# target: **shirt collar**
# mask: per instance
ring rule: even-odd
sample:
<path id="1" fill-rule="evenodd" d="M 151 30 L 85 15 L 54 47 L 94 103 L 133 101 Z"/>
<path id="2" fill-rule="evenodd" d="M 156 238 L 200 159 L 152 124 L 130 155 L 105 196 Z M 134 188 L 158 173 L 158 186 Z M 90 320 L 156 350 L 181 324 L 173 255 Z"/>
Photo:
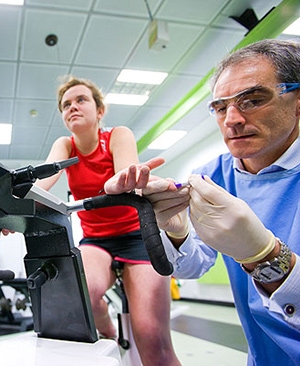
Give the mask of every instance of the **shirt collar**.
<path id="1" fill-rule="evenodd" d="M 261 170 L 256 174 L 268 173 L 274 171 L 284 170 L 288 170 L 292 169 L 299 164 L 300 160 L 300 137 L 298 137 L 292 144 L 285 153 L 278 158 L 274 163 L 267 167 Z M 234 158 L 233 167 L 239 171 L 246 174 L 252 174 L 245 170 L 241 160 L 242 159 Z"/>

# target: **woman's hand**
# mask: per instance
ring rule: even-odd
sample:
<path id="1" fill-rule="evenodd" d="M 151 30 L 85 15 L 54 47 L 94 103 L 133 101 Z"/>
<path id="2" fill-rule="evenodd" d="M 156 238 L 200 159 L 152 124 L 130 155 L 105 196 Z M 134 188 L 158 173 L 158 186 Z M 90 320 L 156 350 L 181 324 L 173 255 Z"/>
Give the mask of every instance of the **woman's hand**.
<path id="1" fill-rule="evenodd" d="M 151 176 L 150 174 L 151 170 L 163 164 L 165 160 L 162 158 L 155 158 L 147 161 L 147 162 L 139 164 L 132 164 L 127 168 L 123 169 L 118 172 L 111 178 L 105 183 L 104 188 L 105 193 L 110 194 L 120 194 L 125 192 L 129 192 L 135 189 L 140 189 L 145 187 L 150 179 L 151 181 Z"/>

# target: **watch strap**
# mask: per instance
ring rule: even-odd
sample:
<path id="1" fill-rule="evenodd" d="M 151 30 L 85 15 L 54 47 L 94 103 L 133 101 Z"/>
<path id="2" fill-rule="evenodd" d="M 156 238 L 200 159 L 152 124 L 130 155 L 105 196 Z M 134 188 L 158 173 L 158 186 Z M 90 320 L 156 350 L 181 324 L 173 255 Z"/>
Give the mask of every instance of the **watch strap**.
<path id="1" fill-rule="evenodd" d="M 282 279 L 288 272 L 290 268 L 292 253 L 288 246 L 279 239 L 275 238 L 280 242 L 280 253 L 275 257 L 267 261 L 261 262 L 263 263 L 258 263 L 256 267 L 251 271 L 246 268 L 242 263 L 241 268 L 247 273 L 251 276 L 257 281 L 264 283 L 270 283 L 278 281 Z"/>

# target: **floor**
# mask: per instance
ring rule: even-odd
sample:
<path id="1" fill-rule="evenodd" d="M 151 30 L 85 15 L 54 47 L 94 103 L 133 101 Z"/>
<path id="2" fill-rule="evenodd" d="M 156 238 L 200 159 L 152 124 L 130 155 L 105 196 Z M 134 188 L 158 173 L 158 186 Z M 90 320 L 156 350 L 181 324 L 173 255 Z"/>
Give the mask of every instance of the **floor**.
<path id="1" fill-rule="evenodd" d="M 172 302 L 171 307 L 171 333 L 175 350 L 177 355 L 183 366 L 242 366 L 247 364 L 247 345 L 236 310 L 230 303 L 224 302 L 225 305 L 215 305 L 193 301 L 180 299 Z M 116 317 L 115 313 L 119 311 L 121 305 L 114 291 L 107 292 L 114 305 L 110 308 L 112 318 Z"/>
<path id="2" fill-rule="evenodd" d="M 247 347 L 246 343 L 235 308 L 226 306 L 205 304 L 197 302 L 184 301 L 180 300 L 172 303 L 171 321 L 172 337 L 176 353 L 183 366 L 196 366 L 200 365 L 211 366 L 242 366 L 247 364 Z"/>
<path id="3" fill-rule="evenodd" d="M 183 299 L 172 301 L 171 312 L 171 330 L 174 347 L 177 355 L 183 366 L 196 366 L 200 365 L 209 366 L 242 366 L 247 364 L 247 346 L 235 308 L 233 306 L 215 305 L 203 303 L 196 301 L 184 300 Z M 19 330 L 6 328 L 3 323 L 0 327 L 0 334 L 5 334 L 12 333 Z M 111 307 L 111 315 L 115 319 L 121 303 Z M 112 293 L 109 294 L 113 299 L 113 303 L 116 304 L 119 298 L 113 298 L 117 294 Z"/>

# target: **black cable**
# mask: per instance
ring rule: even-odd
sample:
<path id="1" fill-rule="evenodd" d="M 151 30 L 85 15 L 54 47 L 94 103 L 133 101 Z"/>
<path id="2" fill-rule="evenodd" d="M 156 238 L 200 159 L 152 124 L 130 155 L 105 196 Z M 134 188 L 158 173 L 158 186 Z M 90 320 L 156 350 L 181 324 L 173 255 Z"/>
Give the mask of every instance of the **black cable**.
<path id="1" fill-rule="evenodd" d="M 153 17 L 151 13 L 151 11 L 147 0 L 144 0 L 147 8 L 150 20 L 153 21 Z"/>

